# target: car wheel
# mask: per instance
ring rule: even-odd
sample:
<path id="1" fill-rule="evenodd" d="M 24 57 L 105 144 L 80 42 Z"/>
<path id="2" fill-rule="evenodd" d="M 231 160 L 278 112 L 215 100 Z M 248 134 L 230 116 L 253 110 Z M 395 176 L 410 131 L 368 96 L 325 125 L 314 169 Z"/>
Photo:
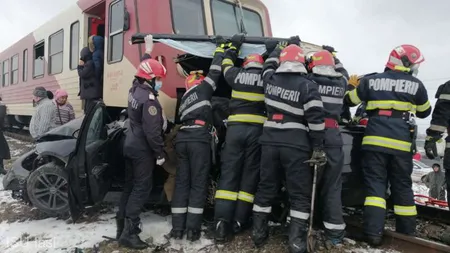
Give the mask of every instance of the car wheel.
<path id="1" fill-rule="evenodd" d="M 67 173 L 64 172 L 62 166 L 58 165 L 52 162 L 41 166 L 31 173 L 27 181 L 27 192 L 29 199 L 33 206 L 46 213 L 52 216 L 56 216 L 63 215 L 69 212 L 68 189 L 69 189 Z"/>

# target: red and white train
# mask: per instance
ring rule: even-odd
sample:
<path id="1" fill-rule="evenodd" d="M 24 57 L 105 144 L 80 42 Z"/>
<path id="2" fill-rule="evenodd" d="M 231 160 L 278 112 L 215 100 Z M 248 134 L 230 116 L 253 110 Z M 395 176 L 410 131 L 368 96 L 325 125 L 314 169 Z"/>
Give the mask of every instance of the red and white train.
<path id="1" fill-rule="evenodd" d="M 79 90 L 79 81 L 77 70 L 80 50 L 87 45 L 88 37 L 100 30 L 104 30 L 105 44 L 104 78 L 103 99 L 108 107 L 124 108 L 127 104 L 127 93 L 144 49 L 144 45 L 132 45 L 128 43 L 132 35 L 139 32 L 150 33 L 198 35 L 232 35 L 239 32 L 240 13 L 239 4 L 242 4 L 244 21 L 249 35 L 271 37 L 272 33 L 267 9 L 260 0 L 98 0 L 78 0 L 77 4 L 60 13 L 55 17 L 5 50 L 0 53 L 0 95 L 8 109 L 8 123 L 18 126 L 27 126 L 33 112 L 32 99 L 32 92 L 35 87 L 42 86 L 51 91 L 62 88 L 69 92 L 69 100 L 75 108 L 77 116 L 82 115 L 82 102 L 77 95 Z M 163 62 L 168 70 L 168 76 L 160 96 L 160 100 L 168 117 L 174 118 L 176 99 L 176 89 L 184 86 L 184 82 L 173 60 L 180 52 L 163 45 L 156 44 L 152 56 Z"/>

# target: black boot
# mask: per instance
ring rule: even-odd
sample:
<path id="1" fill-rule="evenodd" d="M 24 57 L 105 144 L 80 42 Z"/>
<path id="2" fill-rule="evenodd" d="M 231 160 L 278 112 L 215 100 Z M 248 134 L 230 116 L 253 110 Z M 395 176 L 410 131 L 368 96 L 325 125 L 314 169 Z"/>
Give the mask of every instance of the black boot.
<path id="1" fill-rule="evenodd" d="M 184 233 L 184 231 L 182 230 L 178 230 L 172 229 L 169 234 L 170 239 L 171 238 L 175 238 L 173 239 L 179 240 L 183 239 Z"/>
<path id="2" fill-rule="evenodd" d="M 251 237 L 256 247 L 258 247 L 262 246 L 268 237 L 269 233 L 268 218 L 269 214 L 267 213 L 254 212 L 253 215 L 253 227 Z"/>
<path id="3" fill-rule="evenodd" d="M 215 229 L 215 238 L 216 242 L 221 243 L 223 243 L 228 242 L 231 236 L 231 227 L 229 222 L 223 220 L 219 220 L 216 224 Z"/>
<path id="4" fill-rule="evenodd" d="M 308 225 L 306 221 L 304 220 L 299 219 L 295 218 L 291 218 L 290 226 L 289 231 L 289 252 L 292 253 L 303 253 L 307 252 L 307 235 Z"/>
<path id="5" fill-rule="evenodd" d="M 0 166 L 0 174 L 5 175 L 7 174 L 7 172 L 4 168 L 3 163 L 3 161 Z"/>
<path id="6" fill-rule="evenodd" d="M 116 234 L 116 238 L 118 241 L 124 229 L 125 221 L 125 219 L 124 218 L 120 218 L 116 216 L 116 228 L 117 226 Z"/>
<path id="7" fill-rule="evenodd" d="M 127 218 L 125 221 L 125 226 L 123 231 L 119 239 L 119 245 L 129 248 L 136 249 L 144 249 L 148 247 L 148 244 L 147 244 L 140 239 L 138 235 L 141 231 L 139 227 L 139 222 L 137 221 L 132 221 L 131 219 Z"/>
<path id="8" fill-rule="evenodd" d="M 192 242 L 199 240 L 201 235 L 201 231 L 199 230 L 192 229 L 188 229 L 187 232 L 187 240 L 191 241 Z"/>
<path id="9" fill-rule="evenodd" d="M 366 242 L 371 246 L 374 247 L 378 247 L 382 245 L 382 236 L 376 236 L 370 235 L 366 235 L 365 238 Z"/>

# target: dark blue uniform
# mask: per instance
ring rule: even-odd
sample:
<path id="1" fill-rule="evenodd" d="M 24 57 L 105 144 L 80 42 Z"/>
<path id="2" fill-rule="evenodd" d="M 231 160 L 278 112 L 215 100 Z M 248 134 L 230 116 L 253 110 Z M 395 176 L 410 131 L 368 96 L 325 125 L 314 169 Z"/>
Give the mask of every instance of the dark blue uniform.
<path id="1" fill-rule="evenodd" d="M 379 243 L 383 232 L 386 209 L 385 195 L 388 181 L 390 181 L 395 213 L 397 218 L 396 228 L 398 232 L 406 234 L 415 234 L 415 218 L 417 214 L 413 196 L 411 175 L 412 171 L 412 144 L 411 125 L 408 123 L 410 112 L 415 113 L 418 118 L 425 118 L 430 114 L 431 108 L 426 89 L 421 81 L 408 73 L 389 70 L 385 72 L 364 77 L 360 81 L 360 85 L 346 95 L 346 101 L 351 105 L 357 105 L 363 101 L 367 102 L 366 109 L 369 119 L 362 145 L 364 151 L 363 166 L 364 179 L 367 194 L 365 202 L 364 223 L 364 229 L 369 240 Z"/>
<path id="2" fill-rule="evenodd" d="M 157 98 L 158 93 L 146 83 L 141 84 L 136 79 L 129 91 L 128 100 L 128 105 L 129 127 L 124 145 L 124 155 L 131 161 L 131 166 L 127 166 L 126 177 L 126 183 L 121 200 L 118 216 L 125 217 L 138 221 L 143 206 L 148 199 L 152 186 L 152 175 L 156 164 L 155 161 L 158 157 L 163 157 L 163 145 L 162 129 L 163 123 L 162 108 Z"/>
<path id="3" fill-rule="evenodd" d="M 261 155 L 261 147 L 258 140 L 262 132 L 262 126 L 266 119 L 264 97 L 264 89 L 261 77 L 262 66 L 247 68 L 235 67 L 234 64 L 237 58 L 237 52 L 233 49 L 229 49 L 226 53 L 225 58 L 222 63 L 222 69 L 226 80 L 232 89 L 232 95 L 229 106 L 230 114 L 228 118 L 226 140 L 222 156 L 221 175 L 218 189 L 215 196 L 216 200 L 215 207 L 215 218 L 218 222 L 222 221 L 226 223 L 227 231 L 230 227 L 228 225 L 235 221 L 236 233 L 242 225 L 247 225 L 253 203 L 254 196 L 259 178 L 259 170 Z M 215 239 L 219 239 L 217 233 Z"/>
<path id="4" fill-rule="evenodd" d="M 347 89 L 347 81 L 343 76 L 339 77 L 330 77 L 311 74 L 307 77 L 318 84 L 318 89 L 321 95 L 325 113 L 325 138 L 324 145 L 327 156 L 327 163 L 324 169 L 324 172 L 319 183 L 319 199 L 322 211 L 322 217 L 326 235 L 329 239 L 333 240 L 342 241 L 344 234 L 345 224 L 343 219 L 341 198 L 342 186 L 342 180 L 341 176 L 344 163 L 343 143 L 341 134 L 338 123 L 343 106 L 344 95 Z"/>
<path id="5" fill-rule="evenodd" d="M 258 185 L 253 208 L 253 228 L 252 237 L 256 245 L 260 244 L 268 237 L 268 218 L 279 192 L 281 180 L 281 173 L 285 173 L 287 191 L 289 192 L 291 207 L 290 213 L 291 221 L 289 237 L 289 245 L 303 244 L 306 240 L 307 222 L 309 218 L 312 189 L 312 169 L 305 161 L 310 158 L 313 148 L 323 148 L 324 134 L 324 110 L 317 84 L 307 79 L 306 74 L 296 73 L 275 73 L 278 67 L 281 50 L 278 46 L 265 62 L 263 69 L 263 77 L 265 92 L 265 100 L 268 118 L 263 127 L 263 132 L 260 140 L 262 147 L 260 174 L 260 181 Z"/>
<path id="6" fill-rule="evenodd" d="M 427 130 L 427 135 L 432 137 L 436 140 L 441 139 L 447 129 L 448 134 L 450 132 L 450 81 L 449 81 L 439 87 L 435 97 L 437 100 L 432 116 L 431 123 L 430 127 Z M 448 135 L 445 140 L 446 140 L 446 146 L 444 156 L 444 166 L 446 179 L 447 189 L 447 201 L 450 202 L 450 135 Z"/>
<path id="7" fill-rule="evenodd" d="M 216 52 L 207 76 L 199 85 L 194 86 L 185 92 L 181 100 L 179 111 L 182 126 L 177 134 L 176 141 L 176 148 L 179 166 L 177 167 L 175 189 L 172 201 L 172 219 L 173 231 L 184 231 L 187 227 L 189 236 L 190 232 L 194 233 L 196 238 L 199 237 L 202 221 L 202 216 L 208 188 L 208 177 L 211 167 L 211 148 L 212 114 L 211 99 L 221 75 L 221 63 L 224 53 L 223 49 Z"/>

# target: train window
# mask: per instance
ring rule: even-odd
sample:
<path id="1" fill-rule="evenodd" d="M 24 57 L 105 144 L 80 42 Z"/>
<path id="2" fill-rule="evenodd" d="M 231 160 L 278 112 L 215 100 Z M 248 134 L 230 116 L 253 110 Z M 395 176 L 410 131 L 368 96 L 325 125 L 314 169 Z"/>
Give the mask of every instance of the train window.
<path id="1" fill-rule="evenodd" d="M 211 0 L 211 5 L 214 24 L 215 35 L 216 34 L 231 36 L 235 34 L 240 32 L 241 20 L 240 10 L 239 6 L 219 0 Z M 245 27 L 248 36 L 263 36 L 263 32 L 262 21 L 260 16 L 257 12 L 244 8 L 243 7 L 243 12 Z"/>
<path id="2" fill-rule="evenodd" d="M 19 80 L 19 54 L 15 54 L 11 59 L 11 84 L 17 84 Z"/>
<path id="3" fill-rule="evenodd" d="M 49 42 L 48 63 L 49 73 L 50 75 L 55 74 L 61 73 L 63 70 L 63 57 L 64 39 L 63 30 L 61 30 L 49 36 Z"/>
<path id="4" fill-rule="evenodd" d="M 176 0 L 171 0 L 171 7 L 173 27 L 175 34 L 203 35 L 206 34 L 203 4 L 203 0 L 186 0 L 182 1 Z"/>
<path id="5" fill-rule="evenodd" d="M 79 54 L 80 48 L 79 50 L 80 30 L 80 25 L 78 21 L 71 25 L 70 44 L 70 68 L 71 70 L 76 69 L 78 65 Z"/>
<path id="6" fill-rule="evenodd" d="M 125 8 L 123 0 L 121 0 L 111 3 L 109 13 L 109 25 L 108 56 L 108 62 L 112 63 L 121 61 L 123 56 L 123 44 L 124 36 L 123 32 Z"/>
<path id="7" fill-rule="evenodd" d="M 28 49 L 25 49 L 23 52 L 23 70 L 22 74 L 23 82 L 26 82 L 27 81 L 28 73 Z"/>
<path id="8" fill-rule="evenodd" d="M 3 69 L 2 86 L 4 87 L 9 86 L 9 60 L 5 60 L 4 62 L 3 60 Z"/>
<path id="9" fill-rule="evenodd" d="M 44 61 L 45 63 L 44 54 L 45 50 L 44 45 L 45 47 L 45 42 L 43 41 L 39 43 L 34 45 L 34 52 L 33 71 L 33 78 L 40 78 L 44 76 Z"/>

